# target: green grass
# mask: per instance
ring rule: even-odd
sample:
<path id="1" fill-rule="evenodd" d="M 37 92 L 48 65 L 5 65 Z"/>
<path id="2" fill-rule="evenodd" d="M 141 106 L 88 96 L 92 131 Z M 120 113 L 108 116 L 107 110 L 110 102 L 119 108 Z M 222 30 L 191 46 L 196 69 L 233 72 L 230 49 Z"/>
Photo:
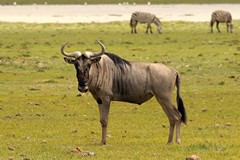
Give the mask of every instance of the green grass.
<path id="1" fill-rule="evenodd" d="M 206 3 L 206 4 L 225 3 L 239 3 L 239 0 L 227 0 L 229 1 L 223 0 L 182 0 L 130 0 L 126 1 L 112 0 L 73 0 L 49 0 L 51 1 L 43 0 L 0 0 L 0 4 L 10 5 L 14 3 L 15 2 L 18 4 L 34 4 L 32 3 L 41 4 L 45 4 L 46 1 L 49 4 L 85 4 L 83 3 L 92 4 L 116 4 L 120 3 L 127 2 L 130 4 L 136 3 L 137 4 L 146 4 L 149 2 L 151 2 L 151 4 L 183 4 L 187 3 L 196 4 L 201 4 Z"/>
<path id="2" fill-rule="evenodd" d="M 15 23 L 0 23 L 0 159 L 6 159 L 10 158 L 17 159 L 81 159 L 81 154 L 72 152 L 77 146 L 84 151 L 91 151 L 95 153 L 94 159 L 150 159 L 173 160 L 183 159 L 193 154 L 198 155 L 203 159 L 225 159 L 238 160 L 240 156 L 239 124 L 240 118 L 239 104 L 240 94 L 240 57 L 239 22 L 234 20 L 235 29 L 233 34 L 226 34 L 225 25 L 220 25 L 221 33 L 210 33 L 209 23 L 163 22 L 163 34 L 157 34 L 156 27 L 153 27 L 154 34 L 145 34 L 145 25 L 138 25 L 139 34 L 135 35 L 130 34 L 129 22 L 78 24 L 37 24 Z M 140 106 L 132 104 L 117 102 L 113 102 L 111 107 L 108 134 L 110 135 L 107 146 L 99 147 L 101 130 L 97 105 L 90 93 L 78 97 L 77 84 L 74 67 L 65 63 L 60 52 L 61 43 L 70 41 L 67 51 L 100 51 L 100 46 L 96 43 L 97 39 L 103 42 L 109 52 L 115 53 L 128 60 L 137 61 L 160 62 L 177 69 L 181 74 L 182 95 L 189 119 L 188 126 L 182 125 L 182 144 L 166 145 L 169 124 L 166 116 L 154 98 Z M 175 104 L 175 92 L 173 98 Z"/>

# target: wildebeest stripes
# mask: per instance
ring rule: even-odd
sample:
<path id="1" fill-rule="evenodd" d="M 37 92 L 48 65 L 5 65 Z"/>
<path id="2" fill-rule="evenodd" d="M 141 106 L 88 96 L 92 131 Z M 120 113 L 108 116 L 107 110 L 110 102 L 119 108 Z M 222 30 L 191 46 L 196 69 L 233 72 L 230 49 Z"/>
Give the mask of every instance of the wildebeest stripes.
<path id="1" fill-rule="evenodd" d="M 147 23 L 147 28 L 146 33 L 148 33 L 148 29 L 150 29 L 150 33 L 152 33 L 151 24 L 152 23 L 154 23 L 157 27 L 158 32 L 161 33 L 162 31 L 161 23 L 159 19 L 154 15 L 150 13 L 142 12 L 133 12 L 131 18 L 130 23 L 131 29 L 132 27 L 131 33 L 137 33 L 136 29 L 136 25 L 137 27 L 138 22 L 141 23 Z"/>
<path id="2" fill-rule="evenodd" d="M 219 33 L 221 32 L 218 25 L 220 24 L 218 23 L 226 23 L 227 28 L 227 32 L 229 32 L 229 27 L 230 29 L 231 34 L 233 29 L 232 18 L 231 13 L 227 11 L 219 10 L 217 10 L 213 12 L 211 16 L 211 20 L 210 24 L 211 28 L 211 32 L 213 32 L 213 26 L 216 21 L 216 27 Z"/>
<path id="3" fill-rule="evenodd" d="M 180 144 L 180 131 L 181 123 L 187 123 L 187 117 L 186 112 L 180 92 L 180 76 L 177 71 L 164 65 L 159 63 L 139 62 L 131 62 L 111 53 L 106 53 L 105 47 L 101 42 L 97 41 L 103 50 L 97 53 L 87 52 L 83 53 L 79 52 L 66 53 L 64 49 L 67 43 L 61 47 L 61 53 L 65 56 L 64 59 L 66 62 L 74 65 L 77 72 L 78 88 L 79 92 L 86 92 L 89 90 L 98 104 L 100 115 L 100 121 L 102 128 L 102 136 L 101 145 L 106 145 L 108 118 L 111 101 L 122 101 L 137 104 L 141 104 L 149 100 L 154 96 L 158 102 L 162 107 L 168 117 L 170 129 L 169 130 L 168 143 L 172 143 L 174 131 L 176 128 L 176 142 Z M 177 91 L 176 97 L 177 103 L 177 109 L 173 104 L 171 95 L 176 85 Z M 82 74 L 84 77 L 79 78 Z"/>

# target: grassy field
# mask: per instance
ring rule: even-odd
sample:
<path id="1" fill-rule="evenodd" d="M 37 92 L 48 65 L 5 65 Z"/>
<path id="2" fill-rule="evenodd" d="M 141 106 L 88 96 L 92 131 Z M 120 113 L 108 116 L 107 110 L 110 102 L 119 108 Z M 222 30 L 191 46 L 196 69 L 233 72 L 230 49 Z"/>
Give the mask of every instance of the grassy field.
<path id="1" fill-rule="evenodd" d="M 239 100 L 240 96 L 240 42 L 239 21 L 234 21 L 235 27 L 234 33 L 228 35 L 225 30 L 225 25 L 220 25 L 221 33 L 210 33 L 209 23 L 163 22 L 163 34 L 157 34 L 156 27 L 153 27 L 154 34 L 145 34 L 145 25 L 138 25 L 139 34 L 135 35 L 130 34 L 129 22 L 78 24 L 36 24 L 14 23 L 0 23 L 0 159 L 80 159 L 88 150 L 95 153 L 94 159 L 143 159 L 182 160 L 193 154 L 198 155 L 204 160 L 214 160 L 219 159 L 238 160 L 240 156 L 240 142 L 239 138 L 240 120 Z M 97 105 L 90 93 L 81 95 L 78 94 L 74 67 L 65 63 L 60 52 L 61 45 L 66 41 L 70 41 L 67 51 L 81 50 L 100 51 L 100 46 L 95 42 L 96 38 L 105 44 L 107 51 L 115 53 L 128 60 L 137 61 L 160 62 L 177 69 L 181 74 L 182 95 L 189 119 L 188 126 L 182 125 L 182 144 L 166 145 L 169 125 L 166 116 L 154 98 L 140 106 L 132 104 L 117 102 L 113 102 L 111 106 L 108 135 L 108 146 L 99 147 L 101 130 Z M 76 152 L 76 148 L 81 148 L 82 154 Z M 175 94 L 173 98 L 175 103 Z"/>
<path id="2" fill-rule="evenodd" d="M 183 0 L 130 0 L 126 1 L 112 0 L 0 0 L 0 4 L 12 4 L 15 2 L 18 4 L 34 4 L 32 3 L 41 4 L 45 4 L 46 1 L 48 5 L 49 4 L 85 4 L 83 3 L 92 4 L 116 4 L 120 3 L 127 2 L 130 4 L 136 3 L 137 4 L 146 4 L 149 2 L 151 2 L 151 4 L 182 4 L 186 3 L 199 4 L 205 3 L 209 4 L 220 3 L 240 3 L 239 0 L 227 0 L 229 1 L 223 0 Z"/>

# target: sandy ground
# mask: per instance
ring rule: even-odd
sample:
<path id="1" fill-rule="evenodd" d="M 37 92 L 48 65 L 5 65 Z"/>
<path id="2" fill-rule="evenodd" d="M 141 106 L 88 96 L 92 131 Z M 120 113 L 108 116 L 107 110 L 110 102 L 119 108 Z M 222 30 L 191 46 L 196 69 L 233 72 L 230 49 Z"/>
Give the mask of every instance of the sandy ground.
<path id="1" fill-rule="evenodd" d="M 195 21 L 193 22 L 202 21 L 210 21 L 212 11 L 219 9 L 231 11 L 233 19 L 240 19 L 240 4 L 215 4 L 211 5 L 205 4 L 200 5 L 184 4 L 180 4 L 178 5 L 30 5 L 0 6 L 0 21 L 10 22 L 47 23 L 51 22 L 58 23 L 83 23 L 100 22 L 123 21 L 129 21 L 132 12 L 137 11 L 141 11 L 150 12 L 154 14 L 158 17 L 163 21 L 181 20 L 182 21 Z"/>

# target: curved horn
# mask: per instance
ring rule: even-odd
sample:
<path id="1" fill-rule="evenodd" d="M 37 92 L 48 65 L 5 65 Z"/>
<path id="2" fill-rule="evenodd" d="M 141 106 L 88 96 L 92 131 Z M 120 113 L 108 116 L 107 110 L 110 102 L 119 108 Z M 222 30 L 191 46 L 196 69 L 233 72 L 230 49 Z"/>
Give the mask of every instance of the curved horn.
<path id="1" fill-rule="evenodd" d="M 100 56 L 106 52 L 106 48 L 105 47 L 100 41 L 96 40 L 99 44 L 101 46 L 102 50 L 101 52 L 93 55 L 90 57 L 96 57 Z"/>
<path id="2" fill-rule="evenodd" d="M 102 49 L 101 53 L 105 53 L 106 49 L 104 45 L 99 41 L 97 39 L 97 41 L 100 45 Z"/>
<path id="3" fill-rule="evenodd" d="M 65 46 L 69 43 L 67 41 L 66 43 L 62 45 L 61 49 L 61 53 L 65 56 L 68 57 L 79 58 L 77 57 L 81 56 L 81 52 L 78 52 L 68 53 L 64 51 Z"/>

